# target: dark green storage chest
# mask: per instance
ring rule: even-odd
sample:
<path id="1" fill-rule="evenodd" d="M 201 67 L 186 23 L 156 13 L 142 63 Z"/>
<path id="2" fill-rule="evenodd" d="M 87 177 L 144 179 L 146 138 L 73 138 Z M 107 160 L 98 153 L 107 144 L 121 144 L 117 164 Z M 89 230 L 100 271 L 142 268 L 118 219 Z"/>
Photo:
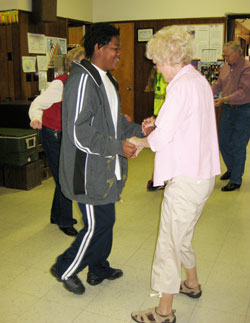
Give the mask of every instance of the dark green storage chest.
<path id="1" fill-rule="evenodd" d="M 37 131 L 32 129 L 7 128 L 0 128 L 0 163 L 3 164 L 22 166 L 27 164 L 38 160 L 38 150 L 37 135 Z"/>
<path id="2" fill-rule="evenodd" d="M 3 166 L 4 170 L 4 186 L 8 188 L 20 189 L 29 190 L 39 185 L 41 185 L 42 174 L 43 168 L 42 162 L 43 161 L 39 160 L 38 161 L 32 162 L 22 166 L 12 165 L 6 164 Z"/>

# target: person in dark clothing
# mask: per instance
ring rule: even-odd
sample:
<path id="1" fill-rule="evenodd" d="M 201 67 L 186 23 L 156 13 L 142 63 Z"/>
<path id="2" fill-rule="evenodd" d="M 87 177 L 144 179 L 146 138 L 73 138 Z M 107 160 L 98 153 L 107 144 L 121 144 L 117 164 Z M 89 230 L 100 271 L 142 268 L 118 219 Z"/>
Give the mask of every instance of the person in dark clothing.
<path id="1" fill-rule="evenodd" d="M 221 92 L 222 96 L 215 99 L 215 107 L 218 107 L 222 106 L 222 113 L 219 128 L 219 144 L 221 153 L 227 169 L 220 179 L 230 181 L 220 189 L 224 192 L 233 191 L 240 188 L 242 183 L 242 177 L 244 173 L 246 157 L 247 155 L 246 148 L 250 138 L 250 62 L 245 60 L 244 56 L 242 54 L 243 51 L 239 43 L 232 41 L 223 45 L 223 55 L 225 59 L 225 63 L 221 70 L 218 80 L 212 87 L 214 95 Z"/>
<path id="2" fill-rule="evenodd" d="M 84 294 L 85 288 L 77 274 L 87 266 L 89 270 L 86 281 L 91 285 L 100 284 L 104 279 L 113 280 L 123 276 L 122 270 L 112 268 L 107 260 L 111 251 L 113 227 L 115 222 L 115 204 L 119 199 L 127 178 L 127 158 L 136 157 L 137 149 L 134 144 L 129 143 L 126 139 L 134 135 L 143 136 L 141 126 L 127 120 L 125 116 L 121 114 L 121 107 L 117 83 L 109 71 L 115 69 L 120 59 L 120 44 L 119 29 L 107 23 L 98 23 L 91 26 L 84 38 L 84 47 L 87 60 L 82 60 L 81 63 L 74 62 L 71 67 L 70 74 L 64 89 L 62 112 L 62 123 L 63 131 L 60 161 L 60 181 L 63 193 L 70 199 L 77 201 L 83 218 L 84 227 L 78 234 L 72 245 L 62 254 L 58 257 L 56 262 L 51 269 L 52 275 L 62 282 L 67 290 L 76 294 Z"/>
<path id="3" fill-rule="evenodd" d="M 29 116 L 31 120 L 30 125 L 33 129 L 41 130 L 43 148 L 52 174 L 56 184 L 51 208 L 50 223 L 58 225 L 61 231 L 70 236 L 77 236 L 77 230 L 72 226 L 78 222 L 73 218 L 72 205 L 72 201 L 64 196 L 61 190 L 59 179 L 59 162 L 62 131 L 61 120 L 62 100 L 64 85 L 69 75 L 69 69 L 73 60 L 80 61 L 85 57 L 83 47 L 77 47 L 68 52 L 65 59 L 65 73 L 57 77 L 50 83 L 49 87 L 32 102 L 29 111 Z"/>

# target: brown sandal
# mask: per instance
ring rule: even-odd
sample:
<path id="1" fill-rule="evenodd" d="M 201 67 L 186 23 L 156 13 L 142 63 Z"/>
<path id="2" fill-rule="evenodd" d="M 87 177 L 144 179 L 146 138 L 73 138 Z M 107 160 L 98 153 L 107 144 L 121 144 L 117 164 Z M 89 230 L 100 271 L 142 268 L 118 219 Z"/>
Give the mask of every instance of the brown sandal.
<path id="1" fill-rule="evenodd" d="M 200 297 L 202 293 L 201 289 L 201 285 L 199 285 L 193 288 L 188 287 L 185 281 L 182 281 L 180 286 L 180 290 L 179 292 L 188 296 L 192 298 L 198 298 Z"/>
<path id="2" fill-rule="evenodd" d="M 134 321 L 140 323 L 152 323 L 150 322 L 159 323 L 174 323 L 176 322 L 176 318 L 174 314 L 175 312 L 175 310 L 173 310 L 170 314 L 166 315 L 161 315 L 156 312 L 156 308 L 152 308 L 150 309 L 131 313 L 131 316 Z"/>

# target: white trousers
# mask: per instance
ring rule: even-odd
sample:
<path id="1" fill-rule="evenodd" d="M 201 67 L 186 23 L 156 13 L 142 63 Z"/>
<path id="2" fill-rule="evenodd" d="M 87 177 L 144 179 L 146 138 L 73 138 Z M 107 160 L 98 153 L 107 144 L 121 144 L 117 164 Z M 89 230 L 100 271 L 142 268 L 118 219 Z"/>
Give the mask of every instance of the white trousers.
<path id="1" fill-rule="evenodd" d="M 215 178 L 207 179 L 196 179 L 189 177 L 175 177 L 169 181 L 165 189 L 161 212 L 161 219 L 157 244 L 152 271 L 152 289 L 160 293 L 174 294 L 179 292 L 181 280 L 181 265 L 183 264 L 186 269 L 193 269 L 196 265 L 195 255 L 192 246 L 192 239 L 195 226 L 199 218 L 206 203 L 214 188 Z"/>

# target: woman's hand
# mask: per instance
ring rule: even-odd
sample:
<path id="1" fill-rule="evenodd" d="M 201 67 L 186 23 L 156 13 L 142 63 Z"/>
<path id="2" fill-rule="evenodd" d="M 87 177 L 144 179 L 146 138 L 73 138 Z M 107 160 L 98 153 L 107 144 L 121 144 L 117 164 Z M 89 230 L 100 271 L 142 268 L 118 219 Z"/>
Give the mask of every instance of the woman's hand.
<path id="1" fill-rule="evenodd" d="M 41 130 L 42 128 L 42 123 L 38 120 L 32 120 L 30 123 L 31 128 Z"/>
<path id="2" fill-rule="evenodd" d="M 152 117 L 144 119 L 142 123 L 142 132 L 144 136 L 148 136 L 155 128 L 155 120 L 156 120 L 152 115 Z"/>
<path id="3" fill-rule="evenodd" d="M 137 157 L 142 149 L 144 148 L 138 145 L 139 142 L 138 139 L 141 139 L 136 137 L 132 137 L 126 140 L 128 141 L 128 142 L 132 144 L 136 147 L 136 150 L 133 156 L 131 157 L 133 158 Z"/>
<path id="4" fill-rule="evenodd" d="M 143 145 L 141 144 L 140 143 L 140 138 L 133 136 L 135 137 L 132 137 L 126 140 L 138 147 L 141 147 Z"/>

